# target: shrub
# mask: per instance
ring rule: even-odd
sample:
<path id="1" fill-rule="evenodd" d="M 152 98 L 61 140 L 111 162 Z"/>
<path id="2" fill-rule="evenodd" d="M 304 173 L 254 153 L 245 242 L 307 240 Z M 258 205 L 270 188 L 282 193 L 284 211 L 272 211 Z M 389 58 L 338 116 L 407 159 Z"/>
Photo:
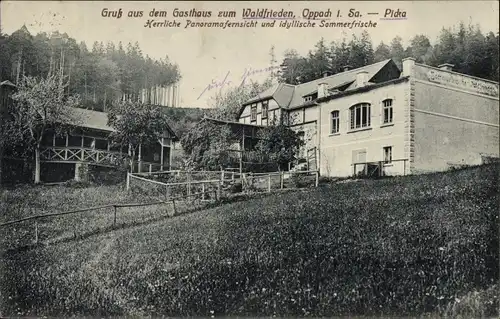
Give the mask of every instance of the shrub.
<path id="1" fill-rule="evenodd" d="M 290 183 L 292 187 L 297 188 L 301 188 L 306 187 L 311 185 L 310 178 L 310 177 L 304 174 L 292 174 L 292 175 L 290 178 Z"/>

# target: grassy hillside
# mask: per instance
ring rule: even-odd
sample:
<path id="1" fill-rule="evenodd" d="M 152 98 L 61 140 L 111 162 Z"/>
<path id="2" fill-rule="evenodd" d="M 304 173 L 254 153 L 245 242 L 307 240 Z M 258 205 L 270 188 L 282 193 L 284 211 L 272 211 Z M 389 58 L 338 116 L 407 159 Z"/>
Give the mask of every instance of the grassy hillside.
<path id="1" fill-rule="evenodd" d="M 421 176 L 412 176 L 376 181 L 364 181 L 327 185 L 317 189 L 285 193 L 231 204 L 138 227 L 110 232 L 77 241 L 71 241 L 30 251 L 1 255 L 0 303 L 4 315 L 194 315 L 206 316 L 233 315 L 331 316 L 340 315 L 461 315 L 465 317 L 494 316 L 498 307 L 499 254 L 498 229 L 498 187 L 499 165 L 489 165 L 459 171 Z"/>

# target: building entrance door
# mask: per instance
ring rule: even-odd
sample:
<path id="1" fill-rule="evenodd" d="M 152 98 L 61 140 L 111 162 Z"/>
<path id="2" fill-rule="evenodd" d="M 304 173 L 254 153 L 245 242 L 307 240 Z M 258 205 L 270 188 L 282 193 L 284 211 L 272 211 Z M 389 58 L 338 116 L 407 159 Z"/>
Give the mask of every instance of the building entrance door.
<path id="1" fill-rule="evenodd" d="M 353 164 L 357 164 L 352 166 L 354 166 L 354 172 L 356 175 L 365 170 L 367 154 L 365 149 L 361 149 L 363 150 L 357 150 L 353 151 Z"/>

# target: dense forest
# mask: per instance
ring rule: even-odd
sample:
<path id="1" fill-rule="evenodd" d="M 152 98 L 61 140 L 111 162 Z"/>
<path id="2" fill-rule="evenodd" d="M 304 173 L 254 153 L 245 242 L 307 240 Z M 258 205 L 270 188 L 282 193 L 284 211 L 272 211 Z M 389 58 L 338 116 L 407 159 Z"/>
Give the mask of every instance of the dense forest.
<path id="1" fill-rule="evenodd" d="M 409 45 L 404 49 L 401 37 L 397 36 L 389 43 L 381 43 L 374 47 L 368 32 L 364 31 L 360 36 L 353 36 L 350 40 L 344 39 L 328 43 L 323 37 L 306 56 L 302 56 L 295 50 L 289 50 L 284 53 L 284 57 L 279 74 L 279 81 L 291 84 L 297 84 L 307 82 L 322 77 L 325 73 L 334 74 L 342 71 L 345 66 L 355 68 L 392 58 L 401 68 L 401 60 L 407 57 L 415 57 L 417 62 L 435 66 L 445 63 L 450 63 L 454 65 L 454 71 L 495 81 L 499 81 L 499 35 L 492 32 L 484 34 L 478 26 L 471 25 L 467 26 L 463 23 L 459 23 L 455 28 L 442 28 L 438 38 L 433 45 L 430 39 L 425 35 L 416 35 L 409 41 Z M 272 51 L 271 62 L 276 60 Z"/>
<path id="2" fill-rule="evenodd" d="M 52 34 L 40 33 L 33 35 L 24 26 L 10 35 L 5 35 L 0 30 L 0 81 L 9 80 L 16 84 L 23 75 L 40 76 L 45 77 L 56 72 L 63 75 L 68 81 L 67 93 L 80 95 L 82 102 L 80 106 L 97 110 L 106 110 L 113 100 L 121 98 L 138 99 L 144 89 L 149 89 L 145 100 L 154 102 L 154 97 L 150 100 L 151 89 L 160 86 L 167 87 L 180 81 L 180 69 L 168 57 L 158 60 L 153 59 L 142 52 L 138 43 L 109 43 L 94 42 L 90 49 L 83 41 L 79 43 L 65 33 L 53 32 Z M 443 28 L 434 43 L 425 35 L 415 35 L 405 48 L 401 37 L 397 36 L 389 43 L 380 43 L 375 46 L 366 30 L 359 36 L 354 35 L 349 39 L 344 38 L 339 40 L 321 39 L 304 57 L 292 48 L 284 52 L 280 72 L 270 75 L 271 83 L 277 81 L 293 84 L 303 83 L 322 77 L 325 73 L 332 74 L 342 72 L 345 66 L 355 68 L 391 58 L 400 66 L 403 58 L 412 56 L 419 62 L 435 66 L 444 63 L 453 63 L 455 71 L 492 80 L 499 81 L 499 35 L 492 32 L 483 33 L 478 26 L 459 24 L 452 28 Z M 220 95 L 211 106 L 216 109 L 227 108 L 228 98 Z M 244 95 L 239 87 L 223 93 L 229 95 Z M 270 53 L 271 65 L 278 63 L 272 47 Z"/>
<path id="3" fill-rule="evenodd" d="M 0 81 L 8 80 L 17 84 L 22 76 L 37 76 L 46 77 L 51 74 L 57 73 L 63 75 L 68 82 L 67 90 L 68 94 L 78 94 L 81 98 L 83 107 L 98 110 L 106 110 L 113 100 L 124 98 L 136 100 L 140 97 L 143 89 L 150 89 L 159 86 L 164 88 L 180 81 L 180 72 L 177 65 L 169 61 L 168 57 L 158 60 L 153 59 L 143 53 L 138 43 L 129 43 L 125 45 L 120 42 L 116 45 L 111 42 L 105 44 L 101 42 L 94 42 L 92 48 L 88 48 L 84 42 L 78 42 L 64 33 L 55 32 L 51 34 L 41 33 L 34 36 L 30 34 L 25 26 L 9 35 L 0 33 Z M 151 96 L 146 96 L 146 100 L 150 100 Z"/>

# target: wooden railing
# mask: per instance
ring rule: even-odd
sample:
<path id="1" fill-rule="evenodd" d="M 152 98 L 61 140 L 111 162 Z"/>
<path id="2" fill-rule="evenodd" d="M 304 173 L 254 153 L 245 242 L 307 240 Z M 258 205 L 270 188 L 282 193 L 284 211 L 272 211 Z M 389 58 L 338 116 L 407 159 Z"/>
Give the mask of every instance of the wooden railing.
<path id="1" fill-rule="evenodd" d="M 152 173 L 136 173 L 127 175 L 127 190 L 131 189 L 131 181 L 140 181 L 153 187 L 157 191 L 169 195 L 175 192 L 180 192 L 190 195 L 193 188 L 201 188 L 202 193 L 209 188 L 216 188 L 217 197 L 221 198 L 224 185 L 242 184 L 239 191 L 235 190 L 234 192 L 258 191 L 260 189 L 269 192 L 273 189 L 285 189 L 285 180 L 290 180 L 294 177 L 305 176 L 309 176 L 313 177 L 313 185 L 318 188 L 319 182 L 319 171 L 315 170 L 306 171 L 288 172 L 283 171 L 279 172 L 263 173 L 240 173 L 233 171 L 167 171 Z M 165 182 L 152 179 L 156 176 L 165 174 L 185 175 L 181 182 Z M 200 174 L 201 179 L 196 179 L 196 174 Z"/>
<path id="2" fill-rule="evenodd" d="M 114 167 L 121 166 L 127 163 L 128 156 L 126 153 L 89 148 L 75 147 L 42 147 L 40 154 L 40 160 L 43 162 L 69 162 L 73 163 L 80 162 L 89 163 L 101 166 Z M 136 170 L 140 167 L 140 172 L 154 172 L 162 170 L 164 167 L 159 163 L 154 163 L 142 161 L 135 161 L 134 165 Z"/>
<path id="3" fill-rule="evenodd" d="M 0 228 L 19 224 L 25 222 L 33 221 L 33 231 L 34 244 L 39 244 L 39 229 L 38 220 L 54 217 L 61 217 L 67 215 L 73 215 L 79 213 L 100 211 L 101 210 L 109 210 L 106 212 L 113 213 L 113 228 L 117 227 L 117 217 L 118 209 L 120 208 L 141 207 L 163 205 L 171 204 L 173 212 L 172 216 L 176 216 L 179 212 L 176 207 L 176 203 L 184 200 L 188 200 L 193 197 L 204 197 L 208 193 L 214 194 L 214 197 L 210 197 L 213 199 L 218 200 L 218 195 L 213 192 L 215 191 L 203 191 L 205 192 L 194 193 L 186 195 L 171 197 L 166 200 L 160 200 L 143 203 L 125 203 L 119 204 L 119 203 L 85 208 L 81 208 L 69 211 L 53 213 L 40 214 L 0 223 Z"/>
<path id="4" fill-rule="evenodd" d="M 375 177 L 379 177 L 386 176 L 387 174 L 386 170 L 395 165 L 400 165 L 400 167 L 396 169 L 392 169 L 396 175 L 407 175 L 407 163 L 408 159 L 395 159 L 388 161 L 382 161 L 360 162 L 351 164 L 353 167 L 353 176 Z"/>
<path id="5" fill-rule="evenodd" d="M 40 153 L 40 157 L 41 161 L 58 162 L 86 162 L 106 166 L 116 166 L 123 165 L 127 158 L 127 154 L 116 152 L 96 149 L 76 147 L 44 147 Z"/>

